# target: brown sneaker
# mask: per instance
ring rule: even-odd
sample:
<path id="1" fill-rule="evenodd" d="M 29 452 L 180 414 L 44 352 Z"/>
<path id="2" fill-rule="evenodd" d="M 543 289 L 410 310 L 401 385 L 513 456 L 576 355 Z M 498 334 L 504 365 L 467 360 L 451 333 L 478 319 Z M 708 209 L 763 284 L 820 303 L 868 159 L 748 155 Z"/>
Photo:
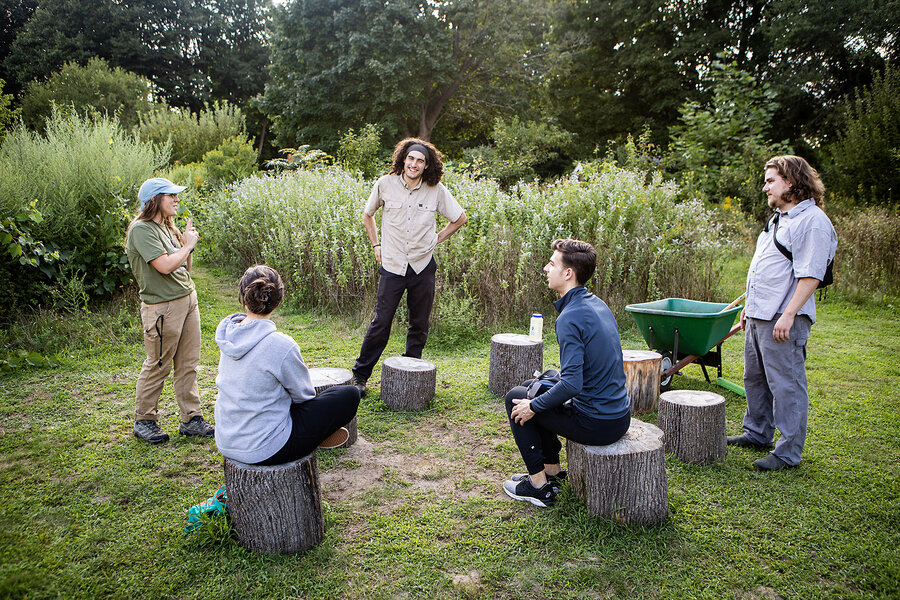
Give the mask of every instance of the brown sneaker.
<path id="1" fill-rule="evenodd" d="M 345 427 L 341 427 L 329 436 L 319 444 L 318 448 L 323 449 L 329 449 L 338 447 L 344 444 L 349 438 L 349 432 Z"/>

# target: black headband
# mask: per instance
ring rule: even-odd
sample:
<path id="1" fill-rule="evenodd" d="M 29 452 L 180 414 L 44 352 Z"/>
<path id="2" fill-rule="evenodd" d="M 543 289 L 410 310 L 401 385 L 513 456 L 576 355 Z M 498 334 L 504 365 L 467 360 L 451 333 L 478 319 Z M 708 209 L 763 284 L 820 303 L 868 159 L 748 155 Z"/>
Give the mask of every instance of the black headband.
<path id="1" fill-rule="evenodd" d="M 411 151 L 418 151 L 422 153 L 425 158 L 427 163 L 429 154 L 426 148 L 422 145 L 417 143 L 411 145 L 406 152 L 407 157 Z"/>

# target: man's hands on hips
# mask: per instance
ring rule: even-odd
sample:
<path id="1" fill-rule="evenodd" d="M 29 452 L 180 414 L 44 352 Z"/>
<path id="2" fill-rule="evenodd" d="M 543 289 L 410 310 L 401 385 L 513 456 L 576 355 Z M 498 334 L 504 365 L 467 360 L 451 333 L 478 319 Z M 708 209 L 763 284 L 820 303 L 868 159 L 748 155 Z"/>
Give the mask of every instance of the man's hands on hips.
<path id="1" fill-rule="evenodd" d="M 380 264 L 382 263 L 382 258 L 381 245 L 374 247 L 374 252 L 376 261 Z"/>
<path id="2" fill-rule="evenodd" d="M 535 414 L 530 407 L 531 399 L 513 399 L 514 406 L 511 412 L 511 416 L 517 424 L 522 425 L 527 421 L 531 419 Z"/>

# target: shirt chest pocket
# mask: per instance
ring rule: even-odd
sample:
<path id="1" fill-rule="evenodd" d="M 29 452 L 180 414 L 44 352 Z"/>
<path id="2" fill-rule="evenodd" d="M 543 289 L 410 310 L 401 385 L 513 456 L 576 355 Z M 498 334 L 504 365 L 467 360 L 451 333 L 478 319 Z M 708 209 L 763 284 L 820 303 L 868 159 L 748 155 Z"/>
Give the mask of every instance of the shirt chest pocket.
<path id="1" fill-rule="evenodd" d="M 385 201 L 384 205 L 384 209 L 385 213 L 396 213 L 403 209 L 403 202 L 399 201 Z"/>
<path id="2" fill-rule="evenodd" d="M 428 199 L 430 200 L 418 201 L 414 206 L 416 210 L 425 212 L 432 213 L 436 212 L 437 208 L 437 201 L 433 199 Z"/>

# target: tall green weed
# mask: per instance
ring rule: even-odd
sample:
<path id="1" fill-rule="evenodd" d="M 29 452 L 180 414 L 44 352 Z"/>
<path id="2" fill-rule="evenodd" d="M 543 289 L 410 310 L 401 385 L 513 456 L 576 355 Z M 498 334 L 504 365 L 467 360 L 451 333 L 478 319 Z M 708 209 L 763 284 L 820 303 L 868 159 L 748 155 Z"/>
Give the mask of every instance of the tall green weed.
<path id="1" fill-rule="evenodd" d="M 247 140 L 244 116 L 240 108 L 225 101 L 213 103 L 197 114 L 193 114 L 187 109 L 166 107 L 142 114 L 136 130 L 141 140 L 159 145 L 171 144 L 171 162 L 184 164 L 201 162 L 206 153 L 221 146 L 227 139 L 239 136 Z"/>
<path id="2" fill-rule="evenodd" d="M 900 246 L 900 210 L 874 206 L 861 210 L 855 210 L 832 216 L 838 237 L 838 246 L 835 258 L 834 272 L 836 289 L 847 292 L 850 297 L 872 299 L 880 294 L 895 298 L 900 297 L 900 259 L 897 255 L 897 250 Z"/>
<path id="3" fill-rule="evenodd" d="M 598 267 L 589 287 L 609 304 L 621 320 L 625 304 L 672 296 L 704 300 L 715 298 L 718 269 L 726 253 L 716 225 L 699 201 L 677 202 L 675 184 L 662 182 L 658 175 L 644 186 L 645 173 L 625 171 L 611 166 L 581 182 L 562 182 L 546 187 L 522 183 L 505 193 L 494 180 L 475 180 L 465 175 L 449 173 L 445 183 L 468 213 L 468 224 L 436 251 L 438 270 L 436 322 L 446 321 L 462 332 L 469 326 L 493 328 L 526 321 L 531 312 L 547 312 L 553 298 L 542 272 L 553 238 L 574 237 L 590 241 L 598 248 Z M 248 179 L 228 191 L 209 197 L 204 205 L 205 257 L 241 269 L 255 262 L 266 262 L 282 272 L 293 304 L 319 306 L 346 313 L 371 307 L 377 284 L 377 265 L 360 219 L 370 186 L 335 168 L 316 172 L 300 171 Z"/>
<path id="4" fill-rule="evenodd" d="M 124 239 L 126 228 L 136 208 L 136 195 L 140 184 L 168 162 L 168 148 L 142 142 L 123 130 L 116 120 L 104 117 L 88 118 L 54 111 L 42 136 L 19 125 L 13 129 L 0 145 L 0 215 L 17 214 L 33 203 L 44 219 L 30 227 L 33 238 L 60 250 L 60 262 L 69 269 L 69 278 L 78 277 L 86 292 L 94 297 L 113 293 L 116 288 L 130 280 L 130 274 L 124 254 Z M 37 302 L 46 298 L 36 297 L 31 300 Z"/>

